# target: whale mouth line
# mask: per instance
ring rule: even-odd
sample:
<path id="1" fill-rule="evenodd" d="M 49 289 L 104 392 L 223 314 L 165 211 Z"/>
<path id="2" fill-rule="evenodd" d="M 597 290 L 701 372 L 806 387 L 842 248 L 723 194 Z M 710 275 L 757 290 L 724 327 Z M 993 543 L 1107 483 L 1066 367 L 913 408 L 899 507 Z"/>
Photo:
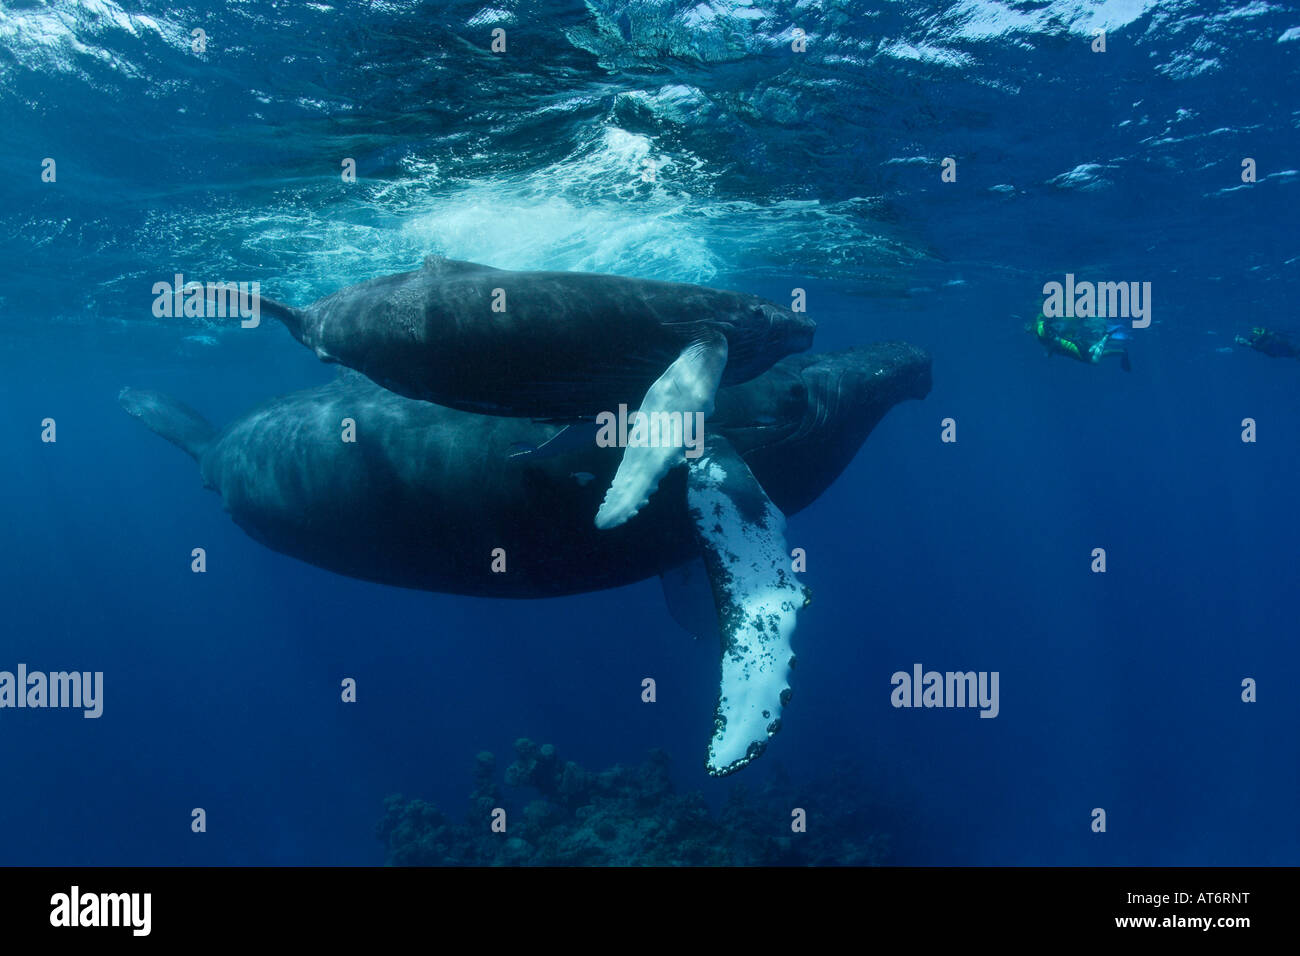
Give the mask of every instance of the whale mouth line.
<path id="1" fill-rule="evenodd" d="M 823 429 L 832 418 L 839 416 L 846 370 L 838 366 L 831 368 L 816 366 L 803 369 L 801 375 L 808 401 L 807 406 L 798 427 L 785 441 L 792 442 L 800 441 Z"/>

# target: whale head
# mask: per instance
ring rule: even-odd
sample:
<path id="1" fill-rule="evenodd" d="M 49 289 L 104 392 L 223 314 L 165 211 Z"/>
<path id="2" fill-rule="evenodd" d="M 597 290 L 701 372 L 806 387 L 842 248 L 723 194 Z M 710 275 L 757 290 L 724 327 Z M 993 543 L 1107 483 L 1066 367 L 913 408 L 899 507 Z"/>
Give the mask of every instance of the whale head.
<path id="1" fill-rule="evenodd" d="M 817 324 L 805 312 L 796 312 L 791 309 L 769 302 L 762 302 L 758 307 L 768 322 L 770 346 L 784 354 L 793 354 L 806 351 L 812 346 Z"/>
<path id="2" fill-rule="evenodd" d="M 817 324 L 805 314 L 753 295 L 744 294 L 739 297 L 725 323 L 726 333 L 730 347 L 727 365 L 722 383 L 731 386 L 746 382 L 761 374 L 782 358 L 811 348 Z"/>
<path id="3" fill-rule="evenodd" d="M 812 346 L 817 324 L 805 313 L 796 311 L 766 300 L 756 298 L 752 308 L 759 320 L 757 326 L 763 330 L 765 339 L 765 353 L 769 356 L 783 356 L 804 352 Z"/>
<path id="4" fill-rule="evenodd" d="M 832 352 L 788 356 L 751 382 L 719 391 L 710 426 L 724 433 L 758 476 L 774 502 L 788 515 L 802 509 L 823 493 L 851 461 L 871 431 L 892 406 L 907 399 L 924 399 L 931 387 L 930 356 L 923 350 L 905 343 L 881 343 Z"/>

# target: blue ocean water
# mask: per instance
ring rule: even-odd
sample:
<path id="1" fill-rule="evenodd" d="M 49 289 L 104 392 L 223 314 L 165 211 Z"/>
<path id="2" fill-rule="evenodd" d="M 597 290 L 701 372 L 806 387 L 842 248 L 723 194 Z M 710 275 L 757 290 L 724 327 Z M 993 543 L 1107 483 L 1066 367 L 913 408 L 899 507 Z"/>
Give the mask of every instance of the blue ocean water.
<path id="1" fill-rule="evenodd" d="M 1300 864 L 1300 704 L 1295 696 L 1300 365 L 1233 345 L 1252 325 L 1299 329 L 1300 12 L 1269 2 L 587 2 L 158 4 L 100 1 L 0 4 L 0 425 L 2 518 L 0 668 L 103 670 L 104 716 L 0 708 L 2 864 L 379 864 L 383 797 L 399 791 L 461 814 L 478 750 L 506 761 L 517 736 L 554 743 L 564 756 L 596 770 L 667 749 L 675 784 L 720 808 L 735 789 L 785 774 L 810 807 L 860 805 L 864 830 L 888 834 L 894 864 Z M 496 601 L 408 591 L 343 578 L 272 552 L 243 535 L 200 482 L 194 463 L 121 412 L 116 394 L 128 384 L 168 392 L 222 424 L 264 399 L 333 377 L 278 326 L 153 316 L 151 286 L 176 274 L 260 281 L 264 293 L 299 304 L 354 282 L 414 267 L 429 252 L 512 269 L 569 269 L 701 283 L 785 300 L 805 288 L 820 350 L 901 338 L 933 354 L 932 394 L 892 409 L 833 488 L 790 522 L 790 543 L 805 548 L 814 603 L 800 618 L 793 700 L 767 754 L 733 778 L 711 780 L 702 766 L 716 696 L 718 651 L 677 628 L 654 580 L 617 590 L 539 601 Z M 1151 282 L 1152 325 L 1131 332 L 1132 373 L 1047 356 L 1023 327 L 1066 273 L 1096 280 Z M 1000 713 L 891 707 L 891 676 L 913 667 L 1000 672 Z M 845 792 L 824 775 L 843 760 L 866 782 Z M 358 680 L 357 704 L 338 699 L 343 676 Z M 207 573 L 190 573 L 191 548 L 208 551 Z M 645 675 L 660 686 L 653 707 L 639 699 Z M 207 810 L 208 832 L 191 832 L 193 807 Z M 956 420 L 957 442 L 940 441 L 942 419 Z M 1107 550 L 1107 572 L 1090 571 L 1095 547 Z M 1257 441 L 1242 442 L 1242 419 L 1257 421 Z"/>

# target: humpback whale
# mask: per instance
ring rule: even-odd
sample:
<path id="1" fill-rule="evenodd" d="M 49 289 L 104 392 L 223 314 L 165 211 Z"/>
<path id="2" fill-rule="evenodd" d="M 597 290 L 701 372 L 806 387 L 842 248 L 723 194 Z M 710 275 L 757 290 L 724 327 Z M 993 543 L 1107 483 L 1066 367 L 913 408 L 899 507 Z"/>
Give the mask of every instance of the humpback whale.
<path id="1" fill-rule="evenodd" d="M 283 322 L 294 337 L 324 360 L 353 368 L 394 393 L 468 412 L 553 420 L 586 420 L 628 404 L 645 415 L 709 415 L 718 388 L 751 380 L 782 357 L 809 348 L 816 324 L 803 315 L 759 297 L 687 284 L 589 273 L 505 270 L 430 255 L 420 269 L 352 285 L 298 309 L 261 297 L 260 308 Z M 595 516 L 601 529 L 621 525 L 642 508 L 666 473 L 684 457 L 682 448 L 666 443 L 628 447 Z"/>
<path id="2" fill-rule="evenodd" d="M 332 383 L 272 399 L 220 430 L 178 401 L 156 392 L 127 388 L 118 399 L 126 411 L 198 460 L 204 486 L 217 492 L 237 525 L 266 547 L 344 575 L 403 587 L 474 596 L 533 599 L 615 587 L 659 575 L 674 616 L 692 631 L 710 631 L 721 647 L 721 681 L 706 769 L 713 775 L 732 773 L 763 753 L 789 697 L 790 640 L 807 594 L 791 569 L 784 514 L 801 510 L 831 485 L 888 409 L 904 399 L 925 397 L 930 387 L 930 357 L 912 345 L 889 343 L 832 353 L 791 356 L 748 383 L 720 390 L 704 455 L 668 473 L 659 494 L 628 524 L 604 532 L 582 520 L 618 466 L 618 450 L 582 442 L 553 454 L 510 458 L 517 445 L 544 446 L 560 427 L 524 419 L 477 415 L 401 397 L 349 371 Z M 500 547 L 508 554 L 508 572 L 492 573 L 490 553 Z M 342 419 L 355 422 L 355 442 L 342 441 Z M 699 595 L 713 598 L 702 611 Z"/>

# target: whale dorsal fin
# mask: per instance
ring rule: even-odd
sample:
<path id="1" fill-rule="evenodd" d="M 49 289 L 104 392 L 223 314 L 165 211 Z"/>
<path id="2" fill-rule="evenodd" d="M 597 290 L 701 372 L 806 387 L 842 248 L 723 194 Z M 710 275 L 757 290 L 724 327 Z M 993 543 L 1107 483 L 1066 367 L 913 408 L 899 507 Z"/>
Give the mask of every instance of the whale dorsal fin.
<path id="1" fill-rule="evenodd" d="M 430 254 L 423 259 L 422 271 L 438 274 L 449 275 L 467 272 L 502 271 L 489 266 L 458 260 L 451 259 L 437 254 Z"/>
<path id="2" fill-rule="evenodd" d="M 789 677 L 794 655 L 791 646 L 798 612 L 809 602 L 809 593 L 792 572 L 782 512 L 773 504 L 734 448 L 720 436 L 711 437 L 705 454 L 688 465 L 688 505 L 712 587 L 721 639 L 721 680 L 706 769 L 716 777 L 737 771 L 761 754 L 780 727 L 782 708 L 790 696 Z"/>
<path id="3" fill-rule="evenodd" d="M 695 441 L 704 438 L 696 428 L 698 411 L 706 418 L 713 412 L 715 396 L 727 362 L 728 346 L 726 337 L 720 332 L 710 331 L 688 345 L 668 368 L 651 386 L 641 403 L 639 414 L 654 417 L 666 414 L 677 417 L 662 420 L 680 422 L 683 438 L 689 426 Z M 621 525 L 636 514 L 648 501 L 663 477 L 672 467 L 686 460 L 684 447 L 661 439 L 660 445 L 628 445 L 615 475 L 595 519 L 596 527 L 606 529 Z"/>
<path id="4" fill-rule="evenodd" d="M 360 372 L 343 365 L 337 365 L 334 382 L 339 383 L 356 384 L 372 382 L 367 376 Z"/>

